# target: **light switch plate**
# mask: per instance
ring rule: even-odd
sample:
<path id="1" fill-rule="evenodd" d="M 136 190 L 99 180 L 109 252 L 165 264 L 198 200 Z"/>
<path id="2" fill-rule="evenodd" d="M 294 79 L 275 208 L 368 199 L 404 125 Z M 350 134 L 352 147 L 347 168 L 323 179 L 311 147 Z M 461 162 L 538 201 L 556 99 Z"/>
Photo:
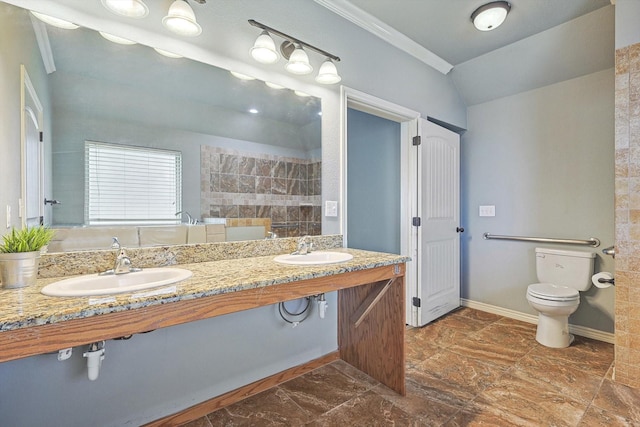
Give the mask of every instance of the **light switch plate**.
<path id="1" fill-rule="evenodd" d="M 479 207 L 479 216 L 482 217 L 494 217 L 495 215 L 495 205 L 482 205 L 480 206 Z"/>
<path id="2" fill-rule="evenodd" d="M 328 217 L 337 217 L 338 215 L 338 202 L 336 201 L 325 201 L 325 216 Z"/>

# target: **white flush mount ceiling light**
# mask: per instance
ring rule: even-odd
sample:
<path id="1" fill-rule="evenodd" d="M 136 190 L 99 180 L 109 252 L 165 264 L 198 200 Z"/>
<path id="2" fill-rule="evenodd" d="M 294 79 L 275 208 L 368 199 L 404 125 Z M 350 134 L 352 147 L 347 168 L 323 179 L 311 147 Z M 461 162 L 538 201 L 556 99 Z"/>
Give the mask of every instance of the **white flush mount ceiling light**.
<path id="1" fill-rule="evenodd" d="M 510 10 L 511 6 L 507 1 L 495 1 L 481 6 L 474 11 L 471 16 L 471 20 L 476 28 L 481 31 L 489 31 L 494 29 L 501 25 L 505 20 Z"/>
<path id="2" fill-rule="evenodd" d="M 104 38 L 114 43 L 125 45 L 132 45 L 136 44 L 136 42 L 108 33 L 100 31 L 99 30 L 99 34 Z"/>
<path id="3" fill-rule="evenodd" d="M 202 29 L 196 21 L 195 13 L 189 4 L 184 0 L 175 0 L 169 8 L 168 13 L 162 20 L 163 25 L 172 32 L 179 35 L 191 37 L 201 35 Z"/>
<path id="4" fill-rule="evenodd" d="M 263 30 L 250 51 L 253 58 L 257 61 L 266 64 L 275 63 L 279 57 L 278 53 L 271 35 L 275 35 L 284 39 L 280 47 L 280 51 L 283 57 L 288 60 L 285 69 L 292 74 L 301 75 L 309 74 L 313 71 L 313 67 L 310 62 L 309 57 L 305 49 L 318 53 L 324 57 L 325 61 L 321 66 L 315 81 L 322 84 L 334 84 L 340 82 L 341 78 L 338 74 L 335 62 L 339 62 L 340 58 L 305 42 L 260 23 L 252 19 L 248 21 L 250 25 L 257 27 Z"/>
<path id="5" fill-rule="evenodd" d="M 103 6 L 113 13 L 123 16 L 137 19 L 146 17 L 150 11 L 143 0 L 101 0 Z"/>
<path id="6" fill-rule="evenodd" d="M 253 47 L 250 50 L 252 57 L 257 61 L 264 64 L 271 64 L 277 62 L 279 58 L 279 54 L 277 52 L 275 47 L 275 43 L 272 38 L 265 29 L 258 37 L 255 42 Z"/>
<path id="7" fill-rule="evenodd" d="M 66 29 L 75 29 L 79 28 L 79 26 L 68 21 L 64 20 L 44 14 L 39 12 L 31 11 L 32 15 L 40 20 L 45 23 L 59 28 Z"/>

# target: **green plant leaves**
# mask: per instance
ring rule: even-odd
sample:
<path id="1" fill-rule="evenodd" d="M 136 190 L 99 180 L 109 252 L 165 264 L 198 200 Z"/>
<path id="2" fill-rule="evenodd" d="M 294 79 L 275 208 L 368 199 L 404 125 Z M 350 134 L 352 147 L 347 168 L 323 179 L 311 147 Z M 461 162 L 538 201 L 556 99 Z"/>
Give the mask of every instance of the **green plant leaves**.
<path id="1" fill-rule="evenodd" d="M 38 251 L 44 246 L 48 244 L 52 238 L 55 232 L 47 227 L 41 226 L 36 227 L 24 228 L 17 230 L 14 228 L 7 234 L 3 238 L 3 242 L 0 246 L 0 253 L 8 253 L 29 252 Z"/>

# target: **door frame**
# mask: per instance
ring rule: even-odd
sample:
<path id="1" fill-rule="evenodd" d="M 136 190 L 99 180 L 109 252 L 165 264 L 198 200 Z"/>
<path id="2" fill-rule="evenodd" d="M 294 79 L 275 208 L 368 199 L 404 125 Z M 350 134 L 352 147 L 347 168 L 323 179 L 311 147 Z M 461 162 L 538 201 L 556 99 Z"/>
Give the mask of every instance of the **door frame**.
<path id="1" fill-rule="evenodd" d="M 341 86 L 340 103 L 340 143 L 341 147 L 340 166 L 341 183 L 340 188 L 340 223 L 344 241 L 344 247 L 348 246 L 347 213 L 347 149 L 348 143 L 347 130 L 347 113 L 350 108 L 399 123 L 401 127 L 400 143 L 401 147 L 401 170 L 408 172 L 401 174 L 401 195 L 401 254 L 412 257 L 412 260 L 417 260 L 416 256 L 418 245 L 416 227 L 412 226 L 411 219 L 416 213 L 418 208 L 417 169 L 417 162 L 412 144 L 412 138 L 418 135 L 420 113 L 410 109 L 374 96 L 345 86 Z M 417 268 L 409 267 L 406 271 L 406 321 L 410 324 L 412 318 L 417 315 L 416 308 L 411 303 L 413 297 L 417 295 Z M 412 261 L 407 266 L 412 266 Z"/>

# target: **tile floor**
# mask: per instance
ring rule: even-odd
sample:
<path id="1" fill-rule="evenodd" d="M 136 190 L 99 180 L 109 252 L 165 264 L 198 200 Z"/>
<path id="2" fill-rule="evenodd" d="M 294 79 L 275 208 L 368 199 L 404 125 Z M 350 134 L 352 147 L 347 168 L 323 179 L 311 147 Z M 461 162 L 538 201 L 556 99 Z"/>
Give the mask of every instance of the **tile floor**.
<path id="1" fill-rule="evenodd" d="M 614 355 L 613 345 L 580 337 L 568 349 L 552 349 L 539 345 L 535 340 L 535 326 L 492 314 L 467 308 L 462 308 L 422 328 L 408 328 L 406 337 L 407 397 L 402 397 L 342 361 L 335 362 L 187 424 L 191 427 L 232 426 L 473 426 L 640 426 L 640 390 L 617 384 L 611 380 Z"/>

